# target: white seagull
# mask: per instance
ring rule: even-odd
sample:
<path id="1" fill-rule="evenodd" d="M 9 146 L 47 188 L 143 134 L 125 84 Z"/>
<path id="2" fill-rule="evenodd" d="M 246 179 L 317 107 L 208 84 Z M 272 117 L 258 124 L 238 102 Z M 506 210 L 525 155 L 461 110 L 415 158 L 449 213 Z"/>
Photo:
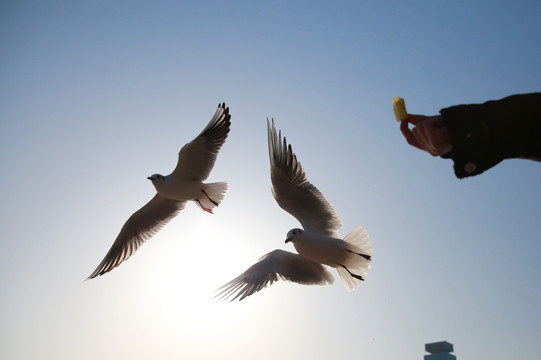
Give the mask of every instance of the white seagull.
<path id="1" fill-rule="evenodd" d="M 131 256 L 142 244 L 156 233 L 179 213 L 186 205 L 189 200 L 193 201 L 205 211 L 211 213 L 213 208 L 219 205 L 224 198 L 228 188 L 228 182 L 203 183 L 210 173 L 215 163 L 219 151 L 225 141 L 230 130 L 230 119 L 229 108 L 223 103 L 218 105 L 218 109 L 206 127 L 195 139 L 183 146 L 179 153 L 177 166 L 170 175 L 164 176 L 156 173 L 148 178 L 156 189 L 157 193 L 149 202 L 131 216 L 125 223 L 111 248 L 97 268 L 88 278 L 91 279 L 109 272 Z"/>
<path id="2" fill-rule="evenodd" d="M 268 141 L 271 172 L 272 192 L 279 206 L 295 217 L 302 225 L 304 229 L 292 229 L 287 234 L 286 243 L 292 242 L 298 254 L 277 249 L 261 257 L 259 261 L 239 276 L 218 289 L 217 297 L 224 299 L 232 297 L 231 301 L 237 299 L 241 300 L 280 279 L 307 285 L 324 285 L 334 283 L 334 278 L 324 265 L 335 268 L 348 292 L 354 290 L 364 279 L 370 270 L 373 252 L 370 239 L 366 231 L 361 227 L 357 227 L 342 239 L 338 238 L 337 231 L 342 228 L 342 221 L 332 206 L 315 186 L 309 182 L 301 165 L 284 137 L 282 142 L 281 132 L 277 133 L 273 120 L 271 125 L 267 118 Z"/>

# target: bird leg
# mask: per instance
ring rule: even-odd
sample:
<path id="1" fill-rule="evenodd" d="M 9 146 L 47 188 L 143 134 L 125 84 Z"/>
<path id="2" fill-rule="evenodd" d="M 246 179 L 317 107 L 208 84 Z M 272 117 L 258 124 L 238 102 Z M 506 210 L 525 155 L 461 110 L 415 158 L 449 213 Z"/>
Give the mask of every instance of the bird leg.
<path id="1" fill-rule="evenodd" d="M 371 256 L 369 255 L 367 255 L 355 252 L 351 250 L 347 249 L 344 250 L 347 250 L 349 252 L 360 256 L 367 260 L 371 261 Z"/>
<path id="2" fill-rule="evenodd" d="M 341 266 L 353 277 L 362 281 L 364 281 L 364 278 L 362 276 L 351 273 L 349 269 L 345 266 L 341 264 L 338 264 Z"/>
<path id="3" fill-rule="evenodd" d="M 204 207 L 200 201 L 198 200 L 200 199 L 195 199 L 196 202 L 197 200 L 197 202 L 202 209 L 207 212 L 213 214 L 212 209 Z"/>
<path id="4" fill-rule="evenodd" d="M 208 199 L 210 201 L 216 206 L 220 205 L 215 201 L 209 197 L 209 195 L 205 192 L 206 191 L 202 189 L 201 192 L 202 190 L 202 192 Z"/>

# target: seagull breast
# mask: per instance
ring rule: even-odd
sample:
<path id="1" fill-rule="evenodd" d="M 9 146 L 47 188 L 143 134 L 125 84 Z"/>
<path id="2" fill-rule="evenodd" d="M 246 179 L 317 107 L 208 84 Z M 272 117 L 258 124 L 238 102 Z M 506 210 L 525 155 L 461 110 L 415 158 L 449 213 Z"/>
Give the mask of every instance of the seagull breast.
<path id="1" fill-rule="evenodd" d="M 342 240 L 316 233 L 307 231 L 304 231 L 302 234 L 297 236 L 294 242 L 294 246 L 299 254 L 315 262 L 335 267 L 342 262 L 346 255 Z"/>
<path id="2" fill-rule="evenodd" d="M 201 195 L 201 191 L 203 188 L 202 181 L 194 179 L 192 180 L 174 177 L 169 175 L 170 176 L 165 177 L 165 181 L 153 182 L 155 186 L 157 192 L 163 197 L 179 201 L 185 201 L 197 199 Z"/>

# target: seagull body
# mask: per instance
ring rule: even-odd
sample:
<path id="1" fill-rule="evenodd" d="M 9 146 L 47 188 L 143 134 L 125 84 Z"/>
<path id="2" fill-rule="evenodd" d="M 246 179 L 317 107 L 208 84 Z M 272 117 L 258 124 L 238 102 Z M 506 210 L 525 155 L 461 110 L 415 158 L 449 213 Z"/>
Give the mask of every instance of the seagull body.
<path id="1" fill-rule="evenodd" d="M 358 227 L 346 236 L 343 240 L 325 235 L 297 229 L 292 229 L 288 234 L 286 242 L 293 242 L 295 248 L 300 255 L 312 261 L 336 268 L 346 288 L 351 291 L 355 289 L 368 273 L 371 265 L 372 250 L 368 234 L 362 227 Z"/>
<path id="2" fill-rule="evenodd" d="M 346 254 L 344 251 L 344 246 L 345 242 L 343 240 L 316 233 L 305 231 L 301 229 L 293 229 L 289 233 L 285 243 L 292 242 L 295 248 L 299 254 L 308 259 L 319 263 L 334 267 L 339 263 L 343 262 Z"/>
<path id="3" fill-rule="evenodd" d="M 158 194 L 159 194 L 163 197 L 180 201 L 187 201 L 199 198 L 202 193 L 201 191 L 205 185 L 201 180 L 182 179 L 176 178 L 170 175 L 166 176 L 161 182 L 159 178 L 154 175 L 147 179 L 151 180 Z"/>
<path id="4" fill-rule="evenodd" d="M 303 229 L 296 228 L 289 231 L 285 243 L 292 242 L 298 254 L 280 250 L 275 250 L 265 255 L 241 275 L 221 287 L 217 296 L 223 299 L 230 297 L 241 300 L 280 279 L 307 285 L 325 285 L 334 283 L 334 278 L 324 265 L 332 267 L 336 269 L 345 287 L 350 291 L 355 289 L 369 272 L 372 259 L 372 246 L 367 232 L 361 227 L 357 227 L 342 239 L 338 238 L 338 230 L 342 228 L 342 221 L 332 206 L 313 184 L 309 182 L 291 147 L 276 129 L 273 120 L 272 125 L 267 121 L 269 152 L 271 170 L 272 192 L 279 206 L 297 218 L 302 225 Z"/>
<path id="5" fill-rule="evenodd" d="M 125 223 L 111 248 L 95 271 L 90 275 L 89 279 L 107 273 L 129 258 L 142 244 L 156 233 L 180 212 L 186 205 L 188 201 L 193 201 L 203 210 L 209 213 L 223 200 L 228 188 L 227 182 L 204 183 L 203 181 L 208 177 L 213 167 L 220 149 L 224 143 L 230 130 L 230 117 L 229 110 L 224 103 L 219 105 L 216 112 L 206 127 L 195 139 L 183 146 L 179 153 L 177 165 L 171 174 L 164 176 L 158 173 L 148 177 L 158 193 L 149 202 L 131 216 Z"/>
<path id="6" fill-rule="evenodd" d="M 223 198 L 227 190 L 227 182 L 208 183 L 204 183 L 200 180 L 180 178 L 170 175 L 159 178 L 155 174 L 147 179 L 151 180 L 158 194 L 163 197 L 181 202 L 185 202 L 191 200 L 195 202 L 205 211 L 212 213 L 212 208 L 216 207 Z"/>

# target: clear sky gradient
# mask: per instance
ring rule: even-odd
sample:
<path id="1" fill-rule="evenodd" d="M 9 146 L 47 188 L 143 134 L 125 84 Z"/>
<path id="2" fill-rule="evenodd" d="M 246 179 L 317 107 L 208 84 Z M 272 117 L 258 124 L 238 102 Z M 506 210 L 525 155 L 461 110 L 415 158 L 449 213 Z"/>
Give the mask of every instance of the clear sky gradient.
<path id="1" fill-rule="evenodd" d="M 2 190 L 0 240 L 0 359 L 29 359 L 423 359 L 424 343 L 442 340 L 453 342 L 458 359 L 537 359 L 541 334 L 541 188 L 541 163 L 510 159 L 476 178 L 457 180 L 450 161 L 432 157 L 405 144 L 393 115 L 391 99 L 402 96 L 410 113 L 436 114 L 441 108 L 541 90 L 541 1 L 308 1 L 240 2 L 170 1 L 2 1 L 0 5 L 0 184 Z M 368 230 L 374 247 L 373 268 L 364 284 L 349 294 L 338 279 L 333 286 L 315 287 L 279 282 L 238 303 L 212 301 L 213 290 L 240 274 L 267 252 L 276 249 L 295 250 L 283 241 L 288 230 L 300 224 L 280 208 L 271 196 L 265 118 L 272 117 L 292 145 L 309 178 L 331 202 L 344 221 L 342 236 L 360 224 Z M 146 176 L 156 173 L 169 174 L 176 164 L 178 150 L 200 132 L 223 100 L 231 108 L 232 129 L 208 181 L 228 180 L 231 187 L 223 204 L 210 216 L 192 204 L 126 262 L 105 276 L 84 282 L 109 249 L 125 220 L 156 193 Z"/>

